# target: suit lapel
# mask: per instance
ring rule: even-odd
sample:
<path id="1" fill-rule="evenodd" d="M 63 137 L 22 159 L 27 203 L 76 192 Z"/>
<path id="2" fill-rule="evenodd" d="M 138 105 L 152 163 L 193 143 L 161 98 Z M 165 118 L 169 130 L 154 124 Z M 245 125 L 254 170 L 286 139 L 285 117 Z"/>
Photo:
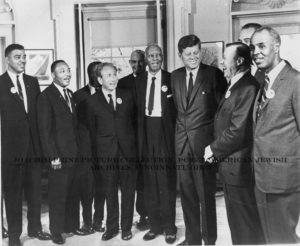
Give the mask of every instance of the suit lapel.
<path id="1" fill-rule="evenodd" d="M 203 68 L 203 64 L 201 63 L 196 77 L 194 85 L 191 96 L 190 101 L 191 102 L 194 98 L 197 93 L 198 89 L 199 90 L 201 83 L 202 85 L 203 79 L 203 71 L 202 73 Z"/>
<path id="2" fill-rule="evenodd" d="M 104 104 L 104 106 L 110 113 L 114 113 L 113 109 L 111 107 L 107 101 L 102 91 L 103 90 L 99 90 L 99 92 L 97 92 L 97 95 L 98 99 L 103 106 Z"/>
<path id="3" fill-rule="evenodd" d="M 160 92 L 161 90 L 161 103 L 162 115 L 164 112 L 164 110 L 166 102 L 167 97 L 167 93 L 169 89 L 167 84 L 166 83 L 166 79 L 164 71 L 162 69 L 161 74 L 162 72 L 161 81 L 161 86 L 162 88 L 166 88 L 168 90 L 164 91 L 161 88 Z"/>
<path id="4" fill-rule="evenodd" d="M 30 112 L 31 106 L 31 105 L 32 97 L 31 99 L 32 93 L 30 91 L 31 89 L 30 84 L 28 80 L 24 74 L 23 75 L 23 79 L 26 92 L 27 100 L 27 112 Z"/>
<path id="5" fill-rule="evenodd" d="M 15 88 L 13 83 L 10 77 L 6 71 L 5 75 L 6 77 L 4 81 L 7 83 L 7 87 L 8 87 L 10 93 L 12 93 L 13 97 L 24 111 L 26 113 L 24 104 L 22 100 L 20 98 L 17 92 L 13 93 L 11 91 L 12 88 Z"/>
<path id="6" fill-rule="evenodd" d="M 142 74 L 144 75 L 140 75 L 144 77 L 138 82 L 141 82 L 140 88 L 141 88 L 140 94 L 141 93 L 140 101 L 140 105 L 145 108 L 146 100 L 146 92 L 147 88 L 148 74 L 146 71 L 145 73 Z"/>
<path id="7" fill-rule="evenodd" d="M 179 93 L 181 96 L 182 105 L 184 110 L 186 110 L 187 106 L 187 96 L 186 79 L 186 70 L 187 69 L 183 68 L 183 71 L 180 73 L 178 77 L 179 77 L 177 81 L 178 81 L 179 91 Z"/>
<path id="8" fill-rule="evenodd" d="M 286 64 L 282 70 L 278 75 L 275 80 L 271 88 L 275 93 L 275 97 L 276 95 L 276 93 L 278 89 L 282 84 L 281 80 L 283 80 L 286 73 L 290 68 L 291 67 Z M 272 99 L 268 98 L 267 98 L 265 102 L 262 106 L 262 110 L 261 108 L 262 111 L 268 104 Z"/>
<path id="9" fill-rule="evenodd" d="M 70 113 L 71 113 L 69 106 L 62 95 L 58 89 L 54 84 L 53 82 L 50 86 L 51 86 L 53 92 L 58 98 L 61 103 L 62 104 L 67 108 Z"/>

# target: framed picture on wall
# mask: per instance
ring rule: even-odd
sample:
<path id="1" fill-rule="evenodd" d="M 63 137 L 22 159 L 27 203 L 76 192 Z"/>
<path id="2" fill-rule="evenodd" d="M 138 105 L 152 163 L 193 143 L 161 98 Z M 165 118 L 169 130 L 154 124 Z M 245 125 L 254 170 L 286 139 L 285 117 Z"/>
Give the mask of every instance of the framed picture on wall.
<path id="1" fill-rule="evenodd" d="M 205 64 L 211 65 L 217 67 L 221 69 L 221 62 L 223 58 L 224 41 L 214 41 L 212 42 L 201 42 L 201 62 Z"/>
<path id="2" fill-rule="evenodd" d="M 26 68 L 25 70 L 26 74 L 37 77 L 37 78 L 39 82 L 40 86 L 45 86 L 51 84 L 52 79 L 51 76 L 51 72 L 50 67 L 54 59 L 54 54 L 53 49 L 26 49 L 25 51 L 27 59 Z"/>

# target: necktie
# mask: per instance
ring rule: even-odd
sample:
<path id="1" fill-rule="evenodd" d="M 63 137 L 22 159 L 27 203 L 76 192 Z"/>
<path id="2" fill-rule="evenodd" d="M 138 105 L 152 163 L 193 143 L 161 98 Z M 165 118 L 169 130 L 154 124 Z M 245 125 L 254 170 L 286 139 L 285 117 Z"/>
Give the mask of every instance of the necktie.
<path id="1" fill-rule="evenodd" d="M 113 110 L 114 111 L 115 110 L 114 105 L 113 99 L 112 98 L 112 94 L 108 94 L 109 100 L 109 104 Z"/>
<path id="2" fill-rule="evenodd" d="M 263 89 L 262 89 L 260 101 L 258 105 L 257 115 L 257 119 L 260 115 L 260 112 L 267 98 L 266 93 L 268 89 L 270 81 L 270 80 L 267 74 L 266 73 L 265 77 Z"/>
<path id="3" fill-rule="evenodd" d="M 228 81 L 228 85 L 227 89 L 229 89 L 231 85 L 231 80 Z"/>
<path id="4" fill-rule="evenodd" d="M 19 96 L 22 101 L 24 101 L 22 88 L 19 80 L 19 75 L 17 75 L 16 78 L 17 85 L 19 93 Z"/>
<path id="5" fill-rule="evenodd" d="M 156 77 L 152 77 L 152 81 L 150 89 L 149 97 L 148 106 L 148 114 L 151 115 L 152 113 L 153 108 L 154 104 L 154 97 L 155 85 L 155 81 Z"/>
<path id="6" fill-rule="evenodd" d="M 66 102 L 69 107 L 69 108 L 72 113 L 72 110 L 70 100 L 68 96 L 67 91 L 66 89 L 63 89 L 64 93 L 64 98 Z"/>
<path id="7" fill-rule="evenodd" d="M 193 74 L 191 71 L 190 74 L 188 86 L 188 90 L 187 101 L 189 102 L 191 94 L 192 94 L 193 84 Z"/>

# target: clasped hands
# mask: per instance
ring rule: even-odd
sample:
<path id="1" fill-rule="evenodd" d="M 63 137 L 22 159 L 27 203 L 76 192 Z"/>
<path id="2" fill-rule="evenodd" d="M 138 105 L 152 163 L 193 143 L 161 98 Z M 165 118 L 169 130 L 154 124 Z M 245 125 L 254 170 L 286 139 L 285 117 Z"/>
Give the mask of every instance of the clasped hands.
<path id="1" fill-rule="evenodd" d="M 204 155 L 204 161 L 209 163 L 213 163 L 214 159 L 213 153 L 210 147 L 210 145 L 209 145 L 205 148 Z"/>

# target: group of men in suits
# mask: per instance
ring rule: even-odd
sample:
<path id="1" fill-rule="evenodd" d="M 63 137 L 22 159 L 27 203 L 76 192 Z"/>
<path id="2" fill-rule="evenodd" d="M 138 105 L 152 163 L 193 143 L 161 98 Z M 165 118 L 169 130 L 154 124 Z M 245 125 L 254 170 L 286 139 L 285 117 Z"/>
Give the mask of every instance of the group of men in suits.
<path id="1" fill-rule="evenodd" d="M 55 244 L 63 244 L 62 232 L 72 232 L 78 235 L 87 235 L 95 231 L 104 231 L 102 221 L 105 200 L 107 205 L 106 229 L 101 240 L 109 240 L 118 234 L 120 220 L 123 240 L 130 240 L 136 188 L 138 197 L 136 205 L 140 218 L 140 228 L 150 228 L 143 238 L 147 242 L 164 232 L 166 243 L 175 243 L 177 230 L 175 223 L 176 179 L 178 179 L 185 226 L 185 240 L 178 245 L 214 245 L 217 238 L 216 207 L 215 196 L 217 170 L 223 184 L 227 214 L 233 244 L 263 244 L 296 243 L 300 241 L 295 231 L 299 219 L 300 199 L 300 168 L 299 164 L 300 122 L 300 74 L 287 62 L 280 58 L 280 36 L 274 29 L 250 24 L 242 28 L 239 42 L 226 44 L 223 62 L 224 73 L 217 68 L 201 63 L 201 40 L 195 35 L 183 36 L 178 43 L 178 52 L 184 66 L 170 73 L 162 69 L 163 55 L 162 50 L 157 44 L 149 44 L 144 53 L 138 50 L 132 53 L 130 63 L 134 72 L 118 83 L 117 68 L 111 63 L 92 62 L 88 68 L 89 84 L 74 94 L 67 88 L 71 78 L 70 68 L 64 60 L 57 60 L 51 66 L 53 83 L 41 93 L 36 79 L 24 74 L 25 62 L 24 47 L 16 44 L 7 47 L 5 53 L 8 69 L 0 78 L 1 139 L 3 186 L 8 222 L 9 245 L 20 245 L 19 237 L 22 231 L 22 192 L 24 188 L 28 205 L 28 235 L 43 240 L 50 240 L 50 235 L 43 232 L 40 224 L 41 176 L 39 157 L 43 156 L 49 163 L 49 211 L 51 239 Z M 79 200 L 82 204 L 84 225 L 79 229 Z M 121 191 L 121 215 L 119 220 L 118 187 Z M 93 197 L 95 212 L 92 219 L 92 207 Z M 145 63 L 149 66 L 145 71 Z"/>

